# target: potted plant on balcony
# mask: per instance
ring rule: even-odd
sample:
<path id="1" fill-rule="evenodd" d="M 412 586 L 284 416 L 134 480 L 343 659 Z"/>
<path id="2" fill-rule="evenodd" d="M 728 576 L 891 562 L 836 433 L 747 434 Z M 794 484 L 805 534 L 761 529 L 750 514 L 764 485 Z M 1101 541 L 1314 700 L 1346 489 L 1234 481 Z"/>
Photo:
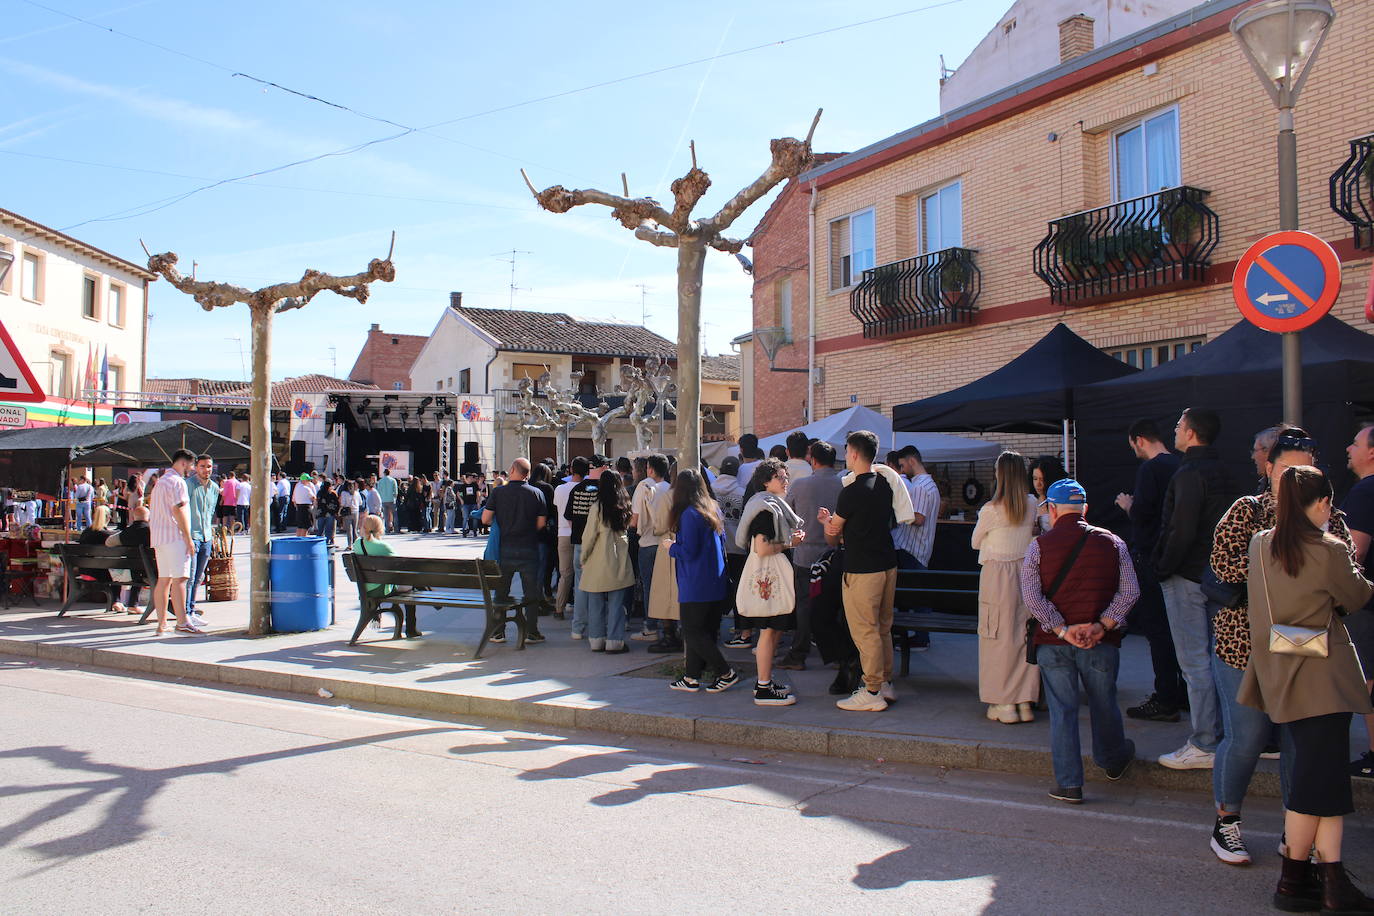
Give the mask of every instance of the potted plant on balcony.
<path id="1" fill-rule="evenodd" d="M 1092 278 L 1095 274 L 1095 260 L 1091 241 L 1088 237 L 1088 220 L 1086 215 L 1081 213 L 1065 217 L 1057 221 L 1054 248 L 1059 269 L 1071 283 L 1077 283 Z"/>
<path id="2" fill-rule="evenodd" d="M 940 267 L 940 288 L 942 304 L 948 309 L 952 310 L 965 307 L 969 300 L 969 283 L 972 273 L 972 265 L 955 256 L 951 250 Z"/>
<path id="3" fill-rule="evenodd" d="M 1198 231 L 1203 219 L 1202 213 L 1198 211 L 1186 194 L 1186 188 L 1178 187 L 1162 191 L 1160 197 L 1160 209 L 1164 249 L 1173 263 L 1178 264 L 1184 263 L 1196 247 Z"/>

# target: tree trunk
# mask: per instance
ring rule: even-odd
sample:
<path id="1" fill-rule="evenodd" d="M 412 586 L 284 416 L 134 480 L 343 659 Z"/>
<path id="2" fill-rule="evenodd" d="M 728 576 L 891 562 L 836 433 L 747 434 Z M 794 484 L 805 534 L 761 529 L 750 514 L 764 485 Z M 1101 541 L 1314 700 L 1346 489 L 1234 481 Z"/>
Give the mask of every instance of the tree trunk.
<path id="1" fill-rule="evenodd" d="M 268 633 L 270 610 L 269 555 L 270 547 L 270 497 L 271 455 L 270 353 L 274 304 L 265 308 L 251 307 L 253 368 L 249 425 L 250 471 L 251 484 L 249 521 L 250 533 L 250 615 L 248 634 L 254 637 Z"/>
<path id="2" fill-rule="evenodd" d="M 676 415 L 678 446 L 677 464 L 680 470 L 700 468 L 701 348 L 700 339 L 701 295 L 703 283 L 706 243 L 703 239 L 683 238 L 678 248 L 678 295 L 677 388 Z"/>

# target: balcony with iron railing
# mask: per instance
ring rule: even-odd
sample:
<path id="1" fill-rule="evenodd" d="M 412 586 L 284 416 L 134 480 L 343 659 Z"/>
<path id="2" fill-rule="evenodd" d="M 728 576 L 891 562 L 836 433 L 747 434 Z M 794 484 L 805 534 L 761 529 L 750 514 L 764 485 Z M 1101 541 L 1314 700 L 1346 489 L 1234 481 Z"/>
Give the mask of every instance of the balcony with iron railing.
<path id="1" fill-rule="evenodd" d="M 1350 141 L 1350 155 L 1330 177 L 1330 203 L 1332 210 L 1353 226 L 1356 246 L 1365 249 L 1374 249 L 1374 133 Z"/>
<path id="2" fill-rule="evenodd" d="M 864 338 L 875 338 L 914 330 L 972 323 L 977 311 L 976 303 L 981 291 L 981 274 L 971 249 L 953 247 L 865 270 L 859 283 L 850 294 L 850 311 L 862 324 Z"/>
<path id="3" fill-rule="evenodd" d="M 1052 301 L 1059 304 L 1082 304 L 1105 298 L 1203 283 L 1212 253 L 1219 242 L 1219 218 L 1204 202 L 1210 192 L 1187 186 L 1181 186 L 1050 220 L 1048 233 L 1034 250 L 1034 272 L 1049 286 Z"/>

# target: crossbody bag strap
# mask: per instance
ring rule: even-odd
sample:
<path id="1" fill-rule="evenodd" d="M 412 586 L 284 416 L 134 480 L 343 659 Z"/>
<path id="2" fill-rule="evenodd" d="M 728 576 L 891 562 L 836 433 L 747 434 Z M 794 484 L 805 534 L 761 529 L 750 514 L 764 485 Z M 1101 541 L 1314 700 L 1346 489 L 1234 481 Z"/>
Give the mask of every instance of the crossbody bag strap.
<path id="1" fill-rule="evenodd" d="M 1069 555 L 1045 594 L 1046 600 L 1052 601 L 1055 595 L 1065 580 L 1068 574 L 1084 548 L 1091 533 L 1086 530 Z"/>

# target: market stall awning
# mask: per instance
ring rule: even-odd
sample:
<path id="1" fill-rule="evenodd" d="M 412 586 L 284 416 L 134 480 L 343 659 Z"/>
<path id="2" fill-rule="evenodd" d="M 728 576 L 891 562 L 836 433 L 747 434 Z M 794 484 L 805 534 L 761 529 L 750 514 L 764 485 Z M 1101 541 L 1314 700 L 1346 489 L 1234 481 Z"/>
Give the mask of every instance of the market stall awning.
<path id="1" fill-rule="evenodd" d="M 236 464 L 249 458 L 249 446 L 187 421 L 163 421 L 78 427 L 74 426 L 23 429 L 0 432 L 0 485 L 24 489 L 50 489 L 57 478 L 69 464 L 141 467 L 169 464 L 172 453 L 181 448 L 210 455 L 218 462 Z"/>
<path id="2" fill-rule="evenodd" d="M 1040 433 L 1060 431 L 1063 421 L 1076 419 L 1074 389 L 1139 372 L 1078 336 L 1061 322 L 1036 344 L 998 370 L 943 394 L 896 406 L 893 411 L 893 428 L 900 432 L 945 431 Z"/>
<path id="3" fill-rule="evenodd" d="M 902 448 L 909 444 L 919 448 L 925 463 L 985 460 L 996 459 L 1002 449 L 998 443 L 936 433 L 894 433 L 892 421 L 868 407 L 857 405 L 802 426 L 761 439 L 758 445 L 766 452 L 776 445 L 785 444 L 788 436 L 797 431 L 805 433 L 809 439 L 817 439 L 833 444 L 842 455 L 846 438 L 851 431 L 864 430 L 874 432 L 879 438 L 880 452 Z"/>

